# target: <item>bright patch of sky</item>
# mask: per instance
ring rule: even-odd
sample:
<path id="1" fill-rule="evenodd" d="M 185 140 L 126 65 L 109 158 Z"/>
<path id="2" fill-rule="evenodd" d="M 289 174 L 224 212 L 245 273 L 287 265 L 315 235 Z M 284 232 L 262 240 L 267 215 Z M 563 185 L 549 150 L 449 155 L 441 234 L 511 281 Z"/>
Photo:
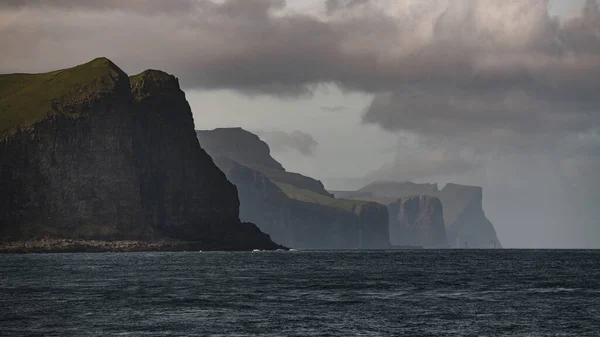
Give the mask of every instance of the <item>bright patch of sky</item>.
<path id="1" fill-rule="evenodd" d="M 266 96 L 248 97 L 230 91 L 202 92 L 195 91 L 188 94 L 188 99 L 193 109 L 196 129 L 211 129 L 219 127 L 233 127 L 240 126 L 250 131 L 264 131 L 279 130 L 289 132 L 299 130 L 311 134 L 319 144 L 314 156 L 304 156 L 294 151 L 271 153 L 288 170 L 308 175 L 324 181 L 328 188 L 335 189 L 361 187 L 340 185 L 339 182 L 344 178 L 361 177 L 393 158 L 396 139 L 394 134 L 383 132 L 376 126 L 365 126 L 361 124 L 361 115 L 370 102 L 372 96 L 360 93 L 344 93 L 332 85 L 320 89 L 311 97 L 287 100 L 281 100 Z"/>

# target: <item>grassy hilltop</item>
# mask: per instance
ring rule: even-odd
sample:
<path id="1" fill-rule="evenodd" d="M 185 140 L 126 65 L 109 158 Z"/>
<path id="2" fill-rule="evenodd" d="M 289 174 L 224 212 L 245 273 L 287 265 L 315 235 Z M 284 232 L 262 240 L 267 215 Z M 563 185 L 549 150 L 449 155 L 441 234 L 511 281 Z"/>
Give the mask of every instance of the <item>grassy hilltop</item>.
<path id="1" fill-rule="evenodd" d="M 113 90 L 117 83 L 117 79 L 124 74 L 119 68 L 106 58 L 97 58 L 89 62 L 72 68 L 37 74 L 29 74 L 21 73 L 0 75 L 0 138 L 6 138 L 21 129 L 27 129 L 46 118 L 58 115 L 64 115 L 74 117 L 79 117 L 63 107 L 74 103 L 78 103 Z"/>
<path id="2" fill-rule="evenodd" d="M 276 181 L 273 181 L 288 197 L 305 202 L 313 203 L 329 207 L 338 208 L 358 214 L 360 213 L 362 206 L 369 203 L 369 201 L 364 201 L 358 200 L 334 198 L 323 195 L 310 190 L 302 189 L 292 185 Z"/>

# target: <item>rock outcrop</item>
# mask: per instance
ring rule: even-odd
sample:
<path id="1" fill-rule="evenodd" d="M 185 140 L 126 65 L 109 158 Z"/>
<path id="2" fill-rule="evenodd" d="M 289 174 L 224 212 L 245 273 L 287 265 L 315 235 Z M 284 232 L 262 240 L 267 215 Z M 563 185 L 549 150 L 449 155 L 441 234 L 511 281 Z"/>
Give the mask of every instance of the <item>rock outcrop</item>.
<path id="1" fill-rule="evenodd" d="M 388 205 L 388 210 L 390 214 L 390 240 L 392 245 L 418 245 L 427 248 L 447 248 L 448 244 L 444 220 L 444 214 L 441 201 L 437 197 L 425 196 L 414 196 L 397 199 L 399 200 Z"/>
<path id="2" fill-rule="evenodd" d="M 370 200 L 388 205 L 391 214 L 398 214 L 394 204 L 398 199 L 416 195 L 421 196 L 438 197 L 443 206 L 443 215 L 449 246 L 457 248 L 502 248 L 492 224 L 487 218 L 483 210 L 482 197 L 482 187 L 461 185 L 449 183 L 442 190 L 438 189 L 437 184 L 418 184 L 410 182 L 377 182 L 366 186 L 357 191 L 334 192 L 336 196 L 352 199 Z M 390 228 L 391 234 L 395 231 Z"/>
<path id="3" fill-rule="evenodd" d="M 241 163 L 230 157 L 231 151 L 218 152 L 214 146 L 206 146 L 207 150 L 219 167 L 237 187 L 240 201 L 240 218 L 245 221 L 256 222 L 261 230 L 269 234 L 275 241 L 288 247 L 318 249 L 374 249 L 389 248 L 389 233 L 387 208 L 381 204 L 354 200 L 336 199 L 318 189 L 304 188 L 308 179 L 318 182 L 310 177 L 302 180 L 289 179 L 283 182 L 273 178 L 282 176 L 272 174 L 273 170 L 265 170 L 251 158 L 242 158 L 248 165 Z M 228 133 L 232 138 L 241 139 L 235 133 L 248 134 L 243 129 L 220 129 L 221 131 L 212 133 L 204 131 L 198 132 L 201 145 L 205 147 L 205 143 L 211 134 L 219 134 Z M 247 148 L 261 148 L 268 154 L 268 149 L 256 144 L 246 143 Z M 243 152 L 243 144 L 239 144 L 239 151 Z M 280 170 L 286 176 L 292 173 Z M 262 161 L 270 162 L 274 161 L 269 155 L 270 159 Z M 255 137 L 254 142 L 263 142 Z M 252 137 L 245 137 L 249 142 Z"/>
<path id="4" fill-rule="evenodd" d="M 237 250 L 280 248 L 254 225 L 241 223 L 239 219 L 237 190 L 201 148 L 195 136 L 191 111 L 175 77 L 159 71 L 151 70 L 130 78 L 108 59 L 100 58 L 83 65 L 51 73 L 0 75 L 0 128 L 3 132 L 0 147 L 0 239 L 11 241 L 44 238 L 118 240 L 153 240 L 164 239 L 194 241 L 197 248 Z"/>

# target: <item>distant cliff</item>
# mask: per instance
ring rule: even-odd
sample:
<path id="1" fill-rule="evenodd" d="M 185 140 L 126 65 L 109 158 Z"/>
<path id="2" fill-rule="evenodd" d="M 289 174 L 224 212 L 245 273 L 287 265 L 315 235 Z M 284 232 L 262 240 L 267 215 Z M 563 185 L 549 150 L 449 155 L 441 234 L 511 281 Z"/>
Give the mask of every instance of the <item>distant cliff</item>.
<path id="1" fill-rule="evenodd" d="M 171 240 L 194 241 L 196 249 L 273 249 L 278 247 L 254 225 L 241 223 L 238 214 L 239 203 L 236 189 L 201 148 L 195 136 L 191 111 L 176 78 L 160 71 L 150 70 L 130 78 L 108 59 L 100 58 L 76 67 L 44 74 L 22 74 L 0 75 L 0 239 L 11 241 L 34 240 L 42 238 L 117 240 Z"/>
<path id="2" fill-rule="evenodd" d="M 393 245 L 419 245 L 428 248 L 447 248 L 448 244 L 444 220 L 444 216 L 442 204 L 438 197 L 426 196 L 414 196 L 401 198 L 397 201 L 388 205 L 388 210 L 390 214 L 390 240 Z"/>
<path id="3" fill-rule="evenodd" d="M 255 166 L 278 171 L 286 171 L 281 164 L 271 157 L 269 146 L 256 135 L 239 127 L 234 128 L 219 128 L 212 130 L 197 130 L 196 134 L 204 149 L 210 153 L 217 153 L 225 157 L 230 158 L 249 167 Z"/>
<path id="4" fill-rule="evenodd" d="M 281 164 L 271 157 L 269 146 L 256 135 L 243 129 L 239 128 L 219 128 L 212 130 L 200 130 L 196 131 L 198 139 L 206 151 L 213 156 L 220 156 L 229 158 L 237 162 L 264 174 L 272 180 L 296 186 L 300 188 L 310 190 L 326 196 L 333 196 L 324 187 L 322 182 L 296 173 L 286 171 Z"/>
<path id="5" fill-rule="evenodd" d="M 449 183 L 438 194 L 444 205 L 444 216 L 446 221 L 448 237 L 449 241 L 453 246 L 475 248 L 490 248 L 494 247 L 501 248 L 496 232 L 492 224 L 485 215 L 482 202 L 483 198 L 483 192 L 481 187 L 477 186 L 468 186 Z"/>
<path id="6" fill-rule="evenodd" d="M 356 200 L 336 199 L 327 194 L 306 187 L 306 180 L 317 181 L 307 177 L 303 180 L 290 179 L 283 181 L 277 180 L 281 175 L 272 175 L 272 170 L 260 171 L 258 165 L 251 166 L 243 164 L 228 156 L 232 152 L 226 151 L 222 155 L 213 147 L 207 146 L 207 150 L 221 169 L 237 187 L 240 200 L 240 216 L 242 220 L 256 223 L 277 242 L 289 247 L 322 249 L 389 248 L 389 232 L 387 208 L 381 204 Z M 239 129 L 224 130 L 217 133 L 228 133 L 235 139 L 241 139 L 232 134 L 237 132 L 245 134 L 249 132 Z M 198 132 L 201 145 L 215 132 Z M 243 146 L 256 149 L 262 147 L 257 144 L 248 143 L 239 145 L 243 153 Z M 245 161 L 256 164 L 255 160 L 246 157 Z M 262 159 L 271 163 L 272 158 L 266 160 Z M 280 171 L 287 175 L 291 173 Z"/>
<path id="7" fill-rule="evenodd" d="M 494 228 L 492 224 L 484 214 L 482 201 L 483 195 L 481 187 L 461 185 L 449 183 L 442 190 L 438 189 L 437 184 L 418 184 L 410 182 L 377 182 L 368 185 L 357 191 L 334 192 L 336 196 L 353 199 L 357 199 L 374 201 L 389 205 L 396 202 L 398 198 L 417 195 L 424 196 L 439 197 L 443 207 L 443 215 L 449 247 L 487 248 L 501 247 Z"/>

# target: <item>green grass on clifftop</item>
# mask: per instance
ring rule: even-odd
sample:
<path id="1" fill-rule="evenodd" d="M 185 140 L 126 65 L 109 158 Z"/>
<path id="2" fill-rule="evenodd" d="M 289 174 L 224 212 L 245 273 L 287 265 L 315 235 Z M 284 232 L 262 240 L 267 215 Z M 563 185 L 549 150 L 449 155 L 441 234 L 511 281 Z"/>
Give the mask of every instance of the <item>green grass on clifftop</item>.
<path id="1" fill-rule="evenodd" d="M 68 104 L 74 104 L 96 97 L 102 93 L 112 91 L 116 84 L 116 80 L 122 71 L 107 58 L 97 58 L 92 61 L 72 68 L 37 74 L 26 74 L 22 73 L 0 75 L 0 138 L 6 138 L 21 129 L 26 129 L 47 118 L 56 115 L 70 115 L 61 108 Z"/>
<path id="2" fill-rule="evenodd" d="M 368 204 L 368 201 L 345 199 L 340 199 L 328 197 L 313 191 L 298 188 L 292 185 L 274 181 L 275 184 L 290 198 L 306 202 L 319 204 L 320 205 L 342 209 L 359 214 L 363 205 Z"/>
<path id="3" fill-rule="evenodd" d="M 171 75 L 159 70 L 149 69 L 139 74 L 135 75 L 129 77 L 132 94 L 135 100 L 139 101 L 152 94 L 152 93 L 161 92 L 161 93 L 178 91 L 180 90 L 178 80 L 175 76 Z"/>

